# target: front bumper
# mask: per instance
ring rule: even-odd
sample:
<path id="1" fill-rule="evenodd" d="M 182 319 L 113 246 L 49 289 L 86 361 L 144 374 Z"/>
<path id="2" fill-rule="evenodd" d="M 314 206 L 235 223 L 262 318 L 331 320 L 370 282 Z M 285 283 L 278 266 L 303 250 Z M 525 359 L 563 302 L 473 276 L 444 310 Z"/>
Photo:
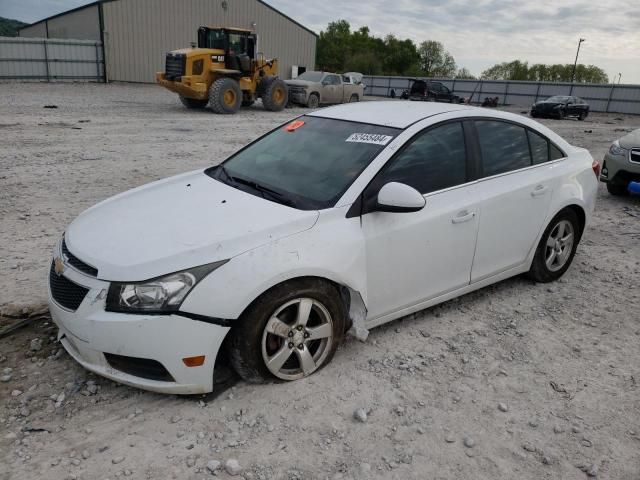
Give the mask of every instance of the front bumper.
<path id="1" fill-rule="evenodd" d="M 604 156 L 602 170 L 600 178 L 602 182 L 620 185 L 627 185 L 632 181 L 640 181 L 640 163 L 631 161 L 629 154 L 625 155 L 613 155 L 608 152 Z"/>
<path id="2" fill-rule="evenodd" d="M 185 76 L 180 77 L 180 81 L 172 81 L 167 79 L 164 73 L 158 72 L 156 75 L 156 82 L 160 85 L 184 97 L 202 100 L 208 99 L 208 87 L 206 83 L 196 81 L 195 77 Z"/>
<path id="3" fill-rule="evenodd" d="M 89 291 L 75 312 L 64 308 L 53 299 L 50 286 L 48 290 L 50 311 L 53 320 L 59 328 L 58 338 L 69 354 L 86 369 L 117 382 L 155 392 L 178 394 L 198 394 L 212 391 L 215 360 L 229 328 L 183 317 L 178 314 L 156 315 L 123 314 L 105 311 L 106 294 L 109 283 L 85 275 L 65 264 L 64 277 L 77 284 L 85 286 Z M 123 359 L 131 359 L 132 363 L 149 360 L 165 369 L 169 380 L 156 380 L 153 375 L 133 375 L 130 369 L 121 367 Z M 205 355 L 204 365 L 197 367 L 187 367 L 181 359 Z M 114 369 L 113 357 L 121 360 Z"/>
<path id="4" fill-rule="evenodd" d="M 295 91 L 289 90 L 289 102 L 294 103 L 302 105 L 306 105 L 308 100 L 308 98 L 306 92 L 302 91 Z"/>

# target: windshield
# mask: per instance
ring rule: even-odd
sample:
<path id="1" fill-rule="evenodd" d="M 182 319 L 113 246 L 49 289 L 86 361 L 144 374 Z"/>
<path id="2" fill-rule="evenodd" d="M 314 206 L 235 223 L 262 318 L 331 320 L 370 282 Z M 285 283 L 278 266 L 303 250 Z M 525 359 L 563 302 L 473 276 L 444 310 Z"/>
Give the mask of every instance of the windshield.
<path id="1" fill-rule="evenodd" d="M 346 121 L 304 116 L 273 131 L 232 156 L 220 166 L 209 169 L 206 173 L 215 179 L 258 196 L 303 210 L 313 210 L 332 207 L 352 183 L 387 144 L 399 133 L 398 129 Z"/>
<path id="2" fill-rule="evenodd" d="M 323 72 L 307 71 L 297 77 L 297 80 L 303 80 L 313 82 L 320 82 L 323 76 Z"/>
<path id="3" fill-rule="evenodd" d="M 218 49 L 225 50 L 226 46 L 226 33 L 222 30 L 214 30 L 203 28 L 199 31 L 201 32 L 200 38 L 199 45 L 202 48 Z"/>
<path id="4" fill-rule="evenodd" d="M 570 97 L 566 96 L 552 96 L 545 101 L 550 102 L 564 102 L 568 101 Z"/>

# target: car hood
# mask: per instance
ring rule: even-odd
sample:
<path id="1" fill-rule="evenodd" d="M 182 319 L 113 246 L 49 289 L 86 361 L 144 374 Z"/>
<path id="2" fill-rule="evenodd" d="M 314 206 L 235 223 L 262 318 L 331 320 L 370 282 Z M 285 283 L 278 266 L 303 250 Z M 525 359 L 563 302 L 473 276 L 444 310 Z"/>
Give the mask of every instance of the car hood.
<path id="1" fill-rule="evenodd" d="M 244 192 L 213 179 L 200 170 L 152 183 L 108 199 L 82 213 L 66 230 L 65 239 L 68 248 L 75 256 L 98 269 L 98 278 L 106 280 L 127 281 L 141 281 L 200 265 L 228 259 L 264 244 L 312 228 L 319 215 L 317 211 L 301 211 Z"/>
<path id="2" fill-rule="evenodd" d="M 553 101 L 554 102 L 544 101 L 540 101 L 535 103 L 536 106 L 551 106 L 562 105 L 565 103 L 561 102 L 557 102 Z"/>
<path id="3" fill-rule="evenodd" d="M 319 82 L 314 82 L 303 80 L 287 80 L 285 83 L 289 86 L 301 86 L 305 87 L 319 84 Z"/>
<path id="4" fill-rule="evenodd" d="M 637 129 L 619 139 L 619 145 L 623 148 L 629 149 L 634 148 L 640 148 L 640 129 Z"/>

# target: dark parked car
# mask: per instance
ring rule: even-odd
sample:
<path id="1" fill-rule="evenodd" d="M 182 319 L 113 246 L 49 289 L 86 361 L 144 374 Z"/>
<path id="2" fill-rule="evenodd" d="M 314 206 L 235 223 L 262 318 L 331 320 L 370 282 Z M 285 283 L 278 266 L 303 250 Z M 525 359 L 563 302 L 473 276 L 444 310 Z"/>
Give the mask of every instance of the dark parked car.
<path id="1" fill-rule="evenodd" d="M 574 116 L 583 121 L 589 115 L 589 106 L 586 101 L 578 97 L 572 96 L 553 96 L 547 99 L 537 102 L 532 105 L 531 112 L 531 117 L 552 117 L 562 119 L 569 116 Z"/>
<path id="2" fill-rule="evenodd" d="M 427 81 L 416 79 L 412 79 L 412 84 L 408 94 L 408 99 L 416 101 L 435 101 L 453 103 L 459 103 L 460 98 L 456 95 L 447 87 L 440 82 L 434 81 Z"/>

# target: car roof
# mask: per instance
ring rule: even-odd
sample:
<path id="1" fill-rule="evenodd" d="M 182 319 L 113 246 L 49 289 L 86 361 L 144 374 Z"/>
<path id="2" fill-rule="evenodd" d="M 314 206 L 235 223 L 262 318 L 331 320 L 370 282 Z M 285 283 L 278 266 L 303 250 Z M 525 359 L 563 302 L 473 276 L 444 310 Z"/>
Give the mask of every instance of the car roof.
<path id="1" fill-rule="evenodd" d="M 456 111 L 472 110 L 476 108 L 466 105 L 445 103 L 402 101 L 363 101 L 363 102 L 344 104 L 326 108 L 309 113 L 308 115 L 318 117 L 357 122 L 404 129 L 421 120 L 439 114 Z"/>

